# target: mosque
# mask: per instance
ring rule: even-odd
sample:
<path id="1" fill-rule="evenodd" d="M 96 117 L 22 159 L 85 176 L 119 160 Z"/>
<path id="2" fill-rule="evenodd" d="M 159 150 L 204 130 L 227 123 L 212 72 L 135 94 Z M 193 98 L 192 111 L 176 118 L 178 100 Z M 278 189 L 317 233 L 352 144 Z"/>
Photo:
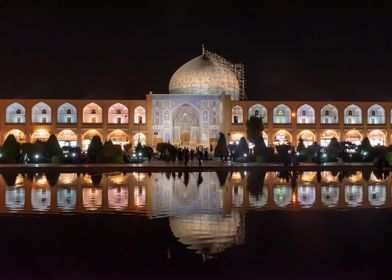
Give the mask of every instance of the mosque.
<path id="1" fill-rule="evenodd" d="M 61 146 L 79 146 L 85 151 L 94 135 L 98 135 L 103 140 L 111 140 L 113 143 L 123 145 L 130 142 L 135 146 L 138 142 L 154 146 L 160 142 L 169 142 L 173 144 L 192 147 L 201 146 L 212 148 L 216 145 L 219 132 L 223 132 L 227 137 L 227 142 L 236 143 L 242 136 L 246 137 L 246 120 L 251 116 L 262 117 L 264 124 L 263 138 L 268 146 L 286 143 L 296 145 L 299 138 L 303 139 L 306 146 L 316 141 L 323 146 L 327 145 L 332 137 L 358 144 L 367 135 L 372 145 L 388 145 L 392 143 L 391 116 L 392 102 L 316 102 L 247 100 L 245 90 L 244 66 L 227 60 L 218 55 L 203 48 L 202 54 L 182 65 L 172 76 L 169 83 L 169 93 L 162 94 L 148 93 L 144 100 L 94 100 L 46 99 L 42 100 L 32 99 L 0 99 L 0 138 L 3 142 L 11 133 L 21 142 L 32 142 L 39 140 L 46 141 L 51 134 L 56 134 Z"/>

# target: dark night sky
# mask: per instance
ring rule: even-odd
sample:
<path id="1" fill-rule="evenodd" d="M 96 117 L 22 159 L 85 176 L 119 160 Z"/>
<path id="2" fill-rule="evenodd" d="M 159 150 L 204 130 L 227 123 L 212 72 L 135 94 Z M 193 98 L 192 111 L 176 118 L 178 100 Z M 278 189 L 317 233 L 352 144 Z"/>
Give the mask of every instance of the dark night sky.
<path id="1" fill-rule="evenodd" d="M 392 7 L 383 2 L 370 1 L 365 5 L 355 1 L 325 1 L 326 5 L 320 5 L 321 1 L 311 1 L 292 4 L 297 1 L 269 1 L 275 4 L 261 4 L 259 8 L 244 1 L 196 1 L 163 1 L 159 4 L 152 1 L 142 1 L 136 7 L 134 1 L 54 1 L 36 1 L 0 0 L 0 98 L 20 97 L 29 98 L 119 98 L 130 99 L 143 98 L 149 90 L 159 93 L 166 93 L 171 74 L 184 63 L 200 54 L 202 42 L 208 48 L 233 61 L 245 63 L 248 99 L 281 100 L 392 100 Z"/>

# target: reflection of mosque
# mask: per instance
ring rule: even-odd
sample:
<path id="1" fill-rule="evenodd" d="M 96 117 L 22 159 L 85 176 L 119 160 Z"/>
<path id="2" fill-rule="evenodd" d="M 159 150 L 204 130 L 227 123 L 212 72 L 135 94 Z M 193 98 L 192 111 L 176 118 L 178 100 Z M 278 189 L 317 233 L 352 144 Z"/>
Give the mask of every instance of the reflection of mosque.
<path id="1" fill-rule="evenodd" d="M 277 209 L 292 210 L 328 208 L 338 209 L 356 207 L 365 208 L 392 207 L 391 178 L 379 179 L 372 174 L 355 173 L 344 176 L 327 172 L 306 172 L 299 174 L 294 185 L 288 178 L 290 174 L 267 172 L 264 177 L 259 173 L 236 172 L 230 173 L 200 173 L 176 172 L 147 174 L 143 173 L 114 173 L 103 175 L 96 174 L 90 175 L 86 174 L 78 175 L 74 173 L 16 176 L 4 175 L 0 183 L 0 213 L 29 213 L 38 212 L 63 213 L 67 212 L 82 213 L 106 212 L 111 213 L 140 213 L 150 218 L 169 217 L 170 228 L 175 237 L 189 248 L 205 255 L 216 254 L 233 245 L 243 243 L 245 226 L 244 210 L 273 210 Z"/>

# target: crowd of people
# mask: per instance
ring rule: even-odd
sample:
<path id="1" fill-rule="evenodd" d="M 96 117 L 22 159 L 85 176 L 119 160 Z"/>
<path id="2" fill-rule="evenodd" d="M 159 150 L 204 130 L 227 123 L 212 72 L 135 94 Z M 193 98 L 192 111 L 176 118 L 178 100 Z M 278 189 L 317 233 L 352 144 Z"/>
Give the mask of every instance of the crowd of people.
<path id="1" fill-rule="evenodd" d="M 176 147 L 173 149 L 165 149 L 165 151 L 160 154 L 160 159 L 168 161 L 173 161 L 173 162 L 177 161 L 181 162 L 182 160 L 184 163 L 184 165 L 186 165 L 191 161 L 197 160 L 200 167 L 202 164 L 203 160 L 210 160 L 208 150 L 207 148 L 196 148 L 196 150 L 192 149 L 190 149 L 187 147 L 182 148 L 180 147 Z"/>

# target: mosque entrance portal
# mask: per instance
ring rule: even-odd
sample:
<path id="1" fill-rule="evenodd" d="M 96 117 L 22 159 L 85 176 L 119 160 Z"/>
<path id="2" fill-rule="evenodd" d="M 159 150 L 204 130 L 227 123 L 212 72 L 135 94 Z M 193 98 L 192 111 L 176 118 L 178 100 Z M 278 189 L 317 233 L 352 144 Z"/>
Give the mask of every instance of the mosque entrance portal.
<path id="1" fill-rule="evenodd" d="M 198 110 L 189 104 L 184 104 L 179 107 L 173 112 L 173 142 L 178 145 L 185 146 L 195 146 L 199 144 L 200 134 L 200 129 L 199 114 Z"/>

